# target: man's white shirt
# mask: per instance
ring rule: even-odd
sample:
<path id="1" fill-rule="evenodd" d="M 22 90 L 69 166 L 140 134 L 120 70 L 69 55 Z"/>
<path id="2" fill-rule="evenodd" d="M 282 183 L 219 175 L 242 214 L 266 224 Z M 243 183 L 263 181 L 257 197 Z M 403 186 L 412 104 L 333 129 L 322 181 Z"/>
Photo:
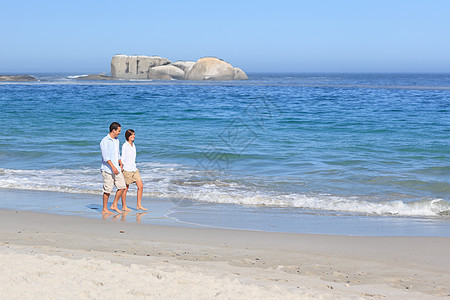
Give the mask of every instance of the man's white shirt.
<path id="1" fill-rule="evenodd" d="M 121 169 L 118 161 L 121 159 L 120 154 L 120 143 L 118 138 L 112 138 L 109 134 L 104 137 L 100 143 L 100 146 L 102 154 L 102 159 L 101 170 L 111 174 L 114 174 L 110 166 L 107 162 L 109 159 L 120 173 Z"/>

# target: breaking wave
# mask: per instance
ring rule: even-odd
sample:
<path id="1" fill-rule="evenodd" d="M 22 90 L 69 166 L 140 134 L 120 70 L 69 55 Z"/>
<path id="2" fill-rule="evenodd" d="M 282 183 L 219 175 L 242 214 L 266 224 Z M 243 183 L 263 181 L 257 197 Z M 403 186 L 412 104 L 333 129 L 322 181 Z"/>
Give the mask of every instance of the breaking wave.
<path id="1" fill-rule="evenodd" d="M 344 196 L 327 194 L 289 193 L 274 190 L 267 186 L 252 183 L 242 179 L 234 178 L 220 172 L 195 170 L 189 167 L 177 164 L 145 163 L 139 165 L 144 185 L 144 196 L 157 198 L 182 199 L 212 203 L 241 205 L 246 206 L 288 207 L 317 211 L 325 211 L 346 212 L 358 214 L 375 215 L 417 216 L 450 216 L 450 202 L 444 199 L 428 199 L 406 202 L 400 199 L 375 200 L 362 196 Z M 67 193 L 102 194 L 102 181 L 99 169 L 86 168 L 78 170 L 72 169 L 25 170 L 9 169 L 0 169 L 0 188 L 7 189 L 66 192 Z M 135 193 L 136 187 L 130 187 L 130 194 Z"/>

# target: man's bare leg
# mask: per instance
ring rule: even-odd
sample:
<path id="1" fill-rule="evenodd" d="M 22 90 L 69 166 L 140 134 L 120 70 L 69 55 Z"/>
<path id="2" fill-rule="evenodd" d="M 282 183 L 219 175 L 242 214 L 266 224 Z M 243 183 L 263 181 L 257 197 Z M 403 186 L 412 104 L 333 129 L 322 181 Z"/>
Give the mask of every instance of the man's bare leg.
<path id="1" fill-rule="evenodd" d="M 148 210 L 142 206 L 142 202 L 143 188 L 143 184 L 142 180 L 140 180 L 136 182 L 136 184 L 138 189 L 137 194 L 137 209 L 144 210 Z"/>
<path id="2" fill-rule="evenodd" d="M 107 207 L 107 205 L 109 197 L 110 194 L 108 193 L 103 193 L 103 205 L 102 214 L 113 214 L 113 212 L 109 211 Z"/>
<path id="3" fill-rule="evenodd" d="M 122 210 L 125 211 L 130 211 L 132 210 L 128 208 L 126 204 L 126 198 L 127 192 L 129 188 L 129 185 L 126 185 L 126 187 L 121 197 L 122 197 Z"/>
<path id="4" fill-rule="evenodd" d="M 110 208 L 112 210 L 116 211 L 118 213 L 122 213 L 122 211 L 117 208 L 118 201 L 121 197 L 123 193 L 124 189 L 120 189 L 119 191 L 118 189 L 115 195 L 115 198 Z"/>

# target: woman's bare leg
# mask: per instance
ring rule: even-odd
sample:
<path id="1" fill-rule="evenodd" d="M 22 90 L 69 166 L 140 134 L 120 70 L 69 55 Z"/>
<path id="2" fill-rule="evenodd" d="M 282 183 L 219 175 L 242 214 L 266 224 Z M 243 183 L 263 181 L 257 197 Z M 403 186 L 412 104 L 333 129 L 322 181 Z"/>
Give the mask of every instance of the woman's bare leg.
<path id="1" fill-rule="evenodd" d="M 137 196 L 137 209 L 144 210 L 148 210 L 142 206 L 142 202 L 143 188 L 143 184 L 142 180 L 138 180 L 140 181 L 136 181 L 137 189 L 138 187 Z"/>
<path id="2" fill-rule="evenodd" d="M 126 189 L 123 192 L 122 197 L 121 195 L 122 199 L 122 210 L 125 211 L 130 211 L 132 210 L 128 208 L 126 204 L 126 198 L 127 192 L 129 188 L 129 185 L 126 185 Z"/>

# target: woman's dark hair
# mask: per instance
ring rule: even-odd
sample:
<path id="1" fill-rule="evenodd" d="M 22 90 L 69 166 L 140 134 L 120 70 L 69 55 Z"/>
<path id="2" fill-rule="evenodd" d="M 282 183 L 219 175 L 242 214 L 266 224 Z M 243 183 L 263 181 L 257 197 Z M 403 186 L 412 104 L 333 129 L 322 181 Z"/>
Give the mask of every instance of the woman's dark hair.
<path id="1" fill-rule="evenodd" d="M 132 129 L 128 129 L 125 133 L 125 137 L 128 142 L 129 137 L 136 132 Z"/>
<path id="2" fill-rule="evenodd" d="M 109 129 L 111 133 L 113 130 L 116 130 L 120 127 L 122 126 L 118 123 L 116 122 L 114 122 L 110 124 Z"/>

